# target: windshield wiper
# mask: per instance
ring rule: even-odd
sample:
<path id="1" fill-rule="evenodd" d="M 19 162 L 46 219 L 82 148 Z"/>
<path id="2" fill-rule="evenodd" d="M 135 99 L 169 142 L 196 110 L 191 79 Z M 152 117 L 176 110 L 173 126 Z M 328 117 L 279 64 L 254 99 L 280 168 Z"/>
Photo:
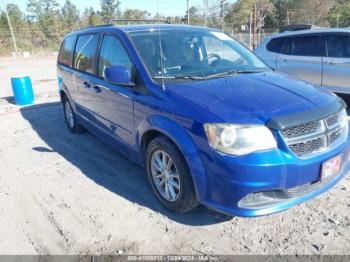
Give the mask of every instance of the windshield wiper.
<path id="1" fill-rule="evenodd" d="M 208 77 L 206 78 L 213 78 L 225 76 L 230 75 L 244 74 L 257 73 L 265 72 L 265 70 L 229 70 L 229 71 L 218 73 L 206 76 Z"/>
<path id="2" fill-rule="evenodd" d="M 155 76 L 152 78 L 157 79 L 183 79 L 187 80 L 185 79 L 194 80 L 203 80 L 207 79 L 207 77 L 197 76 L 192 76 L 180 75 L 177 75 L 173 76 Z"/>

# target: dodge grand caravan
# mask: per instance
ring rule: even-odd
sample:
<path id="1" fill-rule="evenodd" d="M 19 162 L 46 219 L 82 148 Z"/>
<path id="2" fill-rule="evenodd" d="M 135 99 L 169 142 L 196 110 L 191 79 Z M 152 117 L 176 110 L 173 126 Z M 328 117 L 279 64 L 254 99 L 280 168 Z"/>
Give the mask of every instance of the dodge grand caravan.
<path id="1" fill-rule="evenodd" d="M 315 197 L 333 187 L 349 170 L 349 155 L 348 122 L 343 101 L 333 94 L 307 83 L 275 73 L 250 51 L 224 33 L 214 29 L 176 25 L 138 25 L 120 26 L 106 25 L 79 30 L 66 36 L 61 47 L 58 60 L 58 72 L 59 88 L 66 122 L 70 132 L 77 133 L 88 130 L 136 162 L 145 167 L 151 187 L 159 201 L 168 209 L 178 212 L 186 212 L 201 204 L 226 214 L 242 216 L 258 216 L 281 211 Z"/>

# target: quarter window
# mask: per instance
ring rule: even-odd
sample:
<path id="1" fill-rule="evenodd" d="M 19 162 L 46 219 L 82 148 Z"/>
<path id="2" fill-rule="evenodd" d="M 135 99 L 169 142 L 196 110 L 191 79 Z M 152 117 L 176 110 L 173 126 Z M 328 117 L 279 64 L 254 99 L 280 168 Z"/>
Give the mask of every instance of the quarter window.
<path id="1" fill-rule="evenodd" d="M 272 39 L 267 45 L 267 49 L 268 51 L 278 53 L 282 53 L 283 43 L 284 45 L 285 38 L 274 38 L 276 39 Z"/>
<path id="2" fill-rule="evenodd" d="M 74 66 L 77 70 L 93 74 L 93 70 L 94 58 L 98 43 L 98 36 L 96 35 L 82 35 L 78 37 L 78 38 L 75 50 L 74 61 Z"/>
<path id="3" fill-rule="evenodd" d="M 327 50 L 328 57 L 341 58 L 350 58 L 350 36 L 344 35 L 328 35 L 330 36 L 326 36 L 326 40 Z"/>
<path id="4" fill-rule="evenodd" d="M 104 72 L 106 68 L 113 66 L 120 65 L 126 67 L 131 73 L 132 67 L 132 62 L 131 62 L 127 53 L 122 44 L 117 37 L 109 35 L 105 35 L 107 36 L 104 36 L 101 48 L 99 60 L 98 72 L 98 76 L 103 77 L 104 77 Z"/>
<path id="5" fill-rule="evenodd" d="M 70 36 L 66 38 L 65 38 L 61 46 L 61 47 L 58 58 L 58 62 L 61 64 L 68 66 L 72 66 L 72 61 L 74 46 L 75 40 L 75 36 Z"/>

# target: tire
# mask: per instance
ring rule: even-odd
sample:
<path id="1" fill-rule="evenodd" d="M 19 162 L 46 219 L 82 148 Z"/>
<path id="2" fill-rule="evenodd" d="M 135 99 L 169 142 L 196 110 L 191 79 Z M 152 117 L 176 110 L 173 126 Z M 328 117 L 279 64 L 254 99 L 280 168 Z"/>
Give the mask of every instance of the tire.
<path id="1" fill-rule="evenodd" d="M 152 140 L 149 144 L 146 151 L 146 167 L 149 181 L 154 192 L 160 202 L 169 210 L 179 213 L 185 213 L 195 208 L 198 204 L 192 179 L 189 169 L 185 160 L 181 153 L 173 143 L 163 136 L 159 136 Z M 169 190 L 165 190 L 167 186 Z"/>
<path id="2" fill-rule="evenodd" d="M 64 97 L 63 101 L 62 102 L 65 121 L 70 132 L 75 133 L 82 133 L 86 131 L 86 130 L 82 125 L 77 122 L 76 117 L 76 116 L 70 102 L 67 97 Z"/>

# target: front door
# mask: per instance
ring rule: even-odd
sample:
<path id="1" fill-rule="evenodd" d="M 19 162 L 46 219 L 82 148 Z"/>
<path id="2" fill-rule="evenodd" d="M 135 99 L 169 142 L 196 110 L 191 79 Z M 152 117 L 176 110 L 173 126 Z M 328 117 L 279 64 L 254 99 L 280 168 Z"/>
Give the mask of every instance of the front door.
<path id="1" fill-rule="evenodd" d="M 327 50 L 327 55 L 324 59 L 322 85 L 329 90 L 334 92 L 341 93 L 345 93 L 350 94 L 350 34 L 331 34 L 325 35 L 325 39 Z"/>
<path id="2" fill-rule="evenodd" d="M 133 107 L 135 91 L 131 88 L 107 83 L 104 79 L 104 70 L 109 67 L 117 65 L 121 65 L 127 68 L 131 71 L 133 70 L 133 65 L 123 45 L 117 36 L 106 34 L 103 37 L 99 54 L 97 76 L 91 84 L 92 94 L 92 105 L 95 116 L 99 123 L 102 123 L 103 128 L 109 133 L 120 141 L 128 144 L 131 146 L 134 142 L 134 128 Z"/>

